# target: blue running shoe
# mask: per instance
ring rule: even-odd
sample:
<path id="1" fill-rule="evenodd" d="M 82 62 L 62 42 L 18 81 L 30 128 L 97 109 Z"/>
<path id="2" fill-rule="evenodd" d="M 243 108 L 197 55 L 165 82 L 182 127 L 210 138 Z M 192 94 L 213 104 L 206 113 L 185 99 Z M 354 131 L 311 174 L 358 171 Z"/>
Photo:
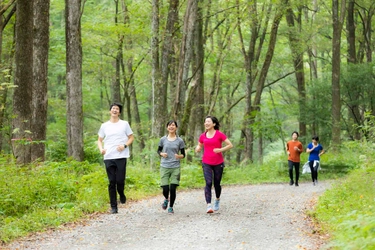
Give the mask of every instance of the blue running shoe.
<path id="1" fill-rule="evenodd" d="M 173 207 L 169 207 L 168 210 L 168 214 L 173 214 L 174 212 Z"/>
<path id="2" fill-rule="evenodd" d="M 214 211 L 218 211 L 220 207 L 220 199 L 216 199 L 214 203 L 213 209 Z"/>
<path id="3" fill-rule="evenodd" d="M 166 198 L 162 204 L 162 209 L 165 210 L 167 209 L 168 205 L 168 201 Z"/>

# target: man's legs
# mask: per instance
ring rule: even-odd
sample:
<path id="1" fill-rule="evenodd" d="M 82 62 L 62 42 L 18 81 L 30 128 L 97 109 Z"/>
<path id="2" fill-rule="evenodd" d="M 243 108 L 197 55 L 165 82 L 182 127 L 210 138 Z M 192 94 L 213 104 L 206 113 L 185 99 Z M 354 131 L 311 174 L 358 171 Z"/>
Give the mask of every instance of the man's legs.
<path id="1" fill-rule="evenodd" d="M 104 164 L 105 163 L 108 180 L 109 181 L 108 188 L 109 195 L 111 208 L 112 208 L 112 212 L 116 212 L 117 208 L 116 188 L 116 167 L 117 169 L 115 162 L 112 160 L 104 160 Z"/>
<path id="2" fill-rule="evenodd" d="M 121 203 L 125 203 L 126 201 L 126 197 L 124 193 L 125 180 L 126 174 L 126 165 L 127 161 L 126 158 L 121 158 L 123 159 L 117 159 L 113 161 L 115 161 L 117 166 L 116 183 L 117 187 L 117 191 L 120 197 L 120 201 Z"/>
<path id="3" fill-rule="evenodd" d="M 296 176 L 296 180 L 295 185 L 298 186 L 299 176 L 300 163 L 298 162 L 293 162 L 295 168 Z"/>
<path id="4" fill-rule="evenodd" d="M 109 182 L 108 189 L 110 201 L 111 208 L 113 213 L 117 212 L 117 196 L 116 189 L 120 196 L 120 199 L 121 203 L 125 203 L 126 199 L 125 195 L 124 194 L 125 178 L 126 172 L 126 157 L 121 159 L 106 160 L 104 161 L 106 168 L 106 170 Z"/>
<path id="5" fill-rule="evenodd" d="M 294 184 L 293 173 L 293 162 L 289 160 L 288 161 L 289 174 L 290 180 L 290 185 L 293 185 Z"/>

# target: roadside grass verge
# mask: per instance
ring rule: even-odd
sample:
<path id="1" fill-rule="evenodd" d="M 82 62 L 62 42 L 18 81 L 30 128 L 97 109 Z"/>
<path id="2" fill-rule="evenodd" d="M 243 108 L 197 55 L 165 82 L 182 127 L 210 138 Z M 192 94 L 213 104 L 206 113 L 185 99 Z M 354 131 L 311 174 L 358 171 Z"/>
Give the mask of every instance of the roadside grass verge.
<path id="1" fill-rule="evenodd" d="M 350 171 L 350 173 L 343 178 L 333 183 L 333 187 L 322 195 L 319 198 L 316 210 L 311 213 L 313 217 L 321 226 L 324 233 L 328 233 L 331 237 L 329 244 L 326 248 L 333 249 L 356 249 L 375 249 L 375 180 L 374 145 L 369 143 L 364 142 L 355 146 L 354 144 L 346 144 L 346 152 L 345 159 L 356 162 L 356 168 Z"/>

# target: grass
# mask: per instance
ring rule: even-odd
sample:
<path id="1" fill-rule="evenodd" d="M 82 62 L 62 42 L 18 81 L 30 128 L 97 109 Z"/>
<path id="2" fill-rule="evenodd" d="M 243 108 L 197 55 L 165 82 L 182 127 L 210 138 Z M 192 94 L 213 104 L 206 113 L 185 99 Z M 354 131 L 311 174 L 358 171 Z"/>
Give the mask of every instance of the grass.
<path id="1" fill-rule="evenodd" d="M 67 161 L 61 162 L 46 162 L 40 165 L 31 165 L 24 167 L 16 166 L 10 159 L 4 156 L 0 158 L 0 179 L 3 180 L 0 185 L 0 239 L 1 243 L 7 243 L 33 232 L 42 231 L 50 228 L 57 227 L 65 223 L 77 221 L 92 213 L 108 211 L 109 205 L 107 189 L 107 178 L 103 164 L 84 162 Z M 369 205 L 374 203 L 374 173 L 368 166 L 372 158 L 367 158 L 363 161 L 368 165 L 363 169 L 358 164 L 359 155 L 355 150 L 341 154 L 334 154 L 328 153 L 323 156 L 322 163 L 323 171 L 318 179 L 337 179 L 337 186 L 323 195 L 319 201 L 318 209 L 313 214 L 314 218 L 323 224 L 323 229 L 330 233 L 337 232 L 347 223 L 345 234 L 335 236 L 332 242 L 341 242 L 342 237 L 348 237 L 355 227 L 356 233 L 351 235 L 351 242 L 355 242 L 356 237 L 365 233 L 375 239 L 372 225 L 375 221 L 370 219 L 374 211 Z M 262 165 L 252 164 L 241 166 L 227 162 L 223 177 L 223 185 L 273 183 L 285 183 L 289 181 L 285 155 L 279 155 L 269 159 Z M 153 163 L 153 166 L 147 166 L 140 160 L 133 160 L 128 163 L 125 191 L 129 200 L 136 200 L 161 194 L 158 162 Z M 200 162 L 195 160 L 191 162 L 184 162 L 181 167 L 182 171 L 180 190 L 205 187 Z M 301 182 L 310 180 L 310 174 L 301 175 Z M 364 223 L 371 228 L 363 229 Z M 302 162 L 306 161 L 304 153 Z M 332 220 L 332 212 L 336 219 Z"/>
<path id="2" fill-rule="evenodd" d="M 356 168 L 352 169 L 348 175 L 333 184 L 332 188 L 324 193 L 319 199 L 316 209 L 312 214 L 316 221 L 320 223 L 324 232 L 331 235 L 331 240 L 327 248 L 334 249 L 346 249 L 350 250 L 365 249 L 375 249 L 375 182 L 374 145 L 368 143 L 364 143 L 353 149 L 349 144 L 350 152 L 357 151 L 357 157 L 352 159 L 356 161 Z M 360 154 L 360 152 L 368 152 L 367 155 Z"/>

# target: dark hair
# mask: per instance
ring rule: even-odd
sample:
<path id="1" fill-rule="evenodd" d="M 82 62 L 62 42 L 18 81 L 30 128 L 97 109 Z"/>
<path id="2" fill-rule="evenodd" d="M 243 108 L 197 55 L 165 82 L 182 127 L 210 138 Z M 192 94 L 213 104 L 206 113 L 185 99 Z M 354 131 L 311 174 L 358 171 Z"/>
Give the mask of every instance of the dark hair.
<path id="1" fill-rule="evenodd" d="M 109 110 L 111 110 L 113 106 L 118 106 L 121 114 L 122 112 L 123 106 L 121 104 L 117 103 L 115 103 L 115 102 L 111 104 Z"/>
<path id="2" fill-rule="evenodd" d="M 312 137 L 312 141 L 313 140 L 319 141 L 319 137 L 315 135 Z"/>
<path id="3" fill-rule="evenodd" d="M 296 134 L 297 134 L 297 137 L 299 137 L 299 133 L 297 131 L 293 131 L 291 135 Z"/>
<path id="4" fill-rule="evenodd" d="M 174 123 L 177 128 L 178 126 L 178 125 L 176 121 L 175 120 L 171 120 L 167 122 L 166 127 L 167 127 L 173 123 Z"/>
<path id="5" fill-rule="evenodd" d="M 213 116 L 206 116 L 205 119 L 209 118 L 211 119 L 213 123 L 215 123 L 214 129 L 217 130 L 219 130 L 220 126 L 220 124 L 217 118 Z"/>

